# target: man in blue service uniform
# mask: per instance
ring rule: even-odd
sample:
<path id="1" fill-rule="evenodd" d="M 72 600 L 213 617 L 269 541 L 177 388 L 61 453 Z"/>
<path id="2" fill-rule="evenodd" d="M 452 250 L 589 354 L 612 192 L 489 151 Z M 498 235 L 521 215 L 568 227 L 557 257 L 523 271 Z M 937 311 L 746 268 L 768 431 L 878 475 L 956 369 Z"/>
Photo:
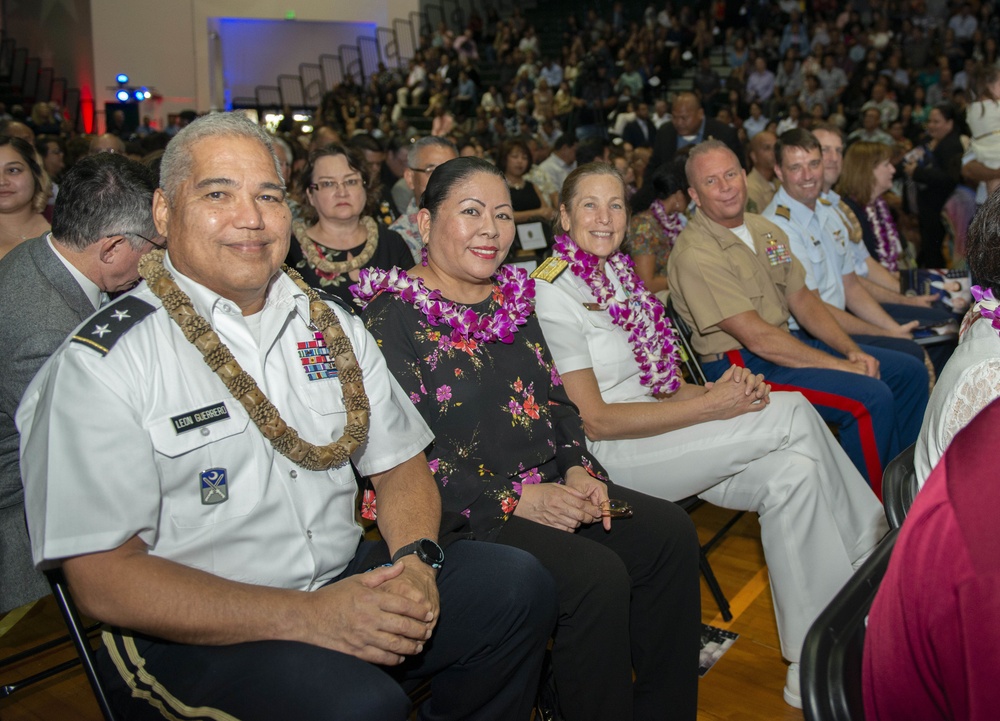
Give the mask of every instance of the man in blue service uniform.
<path id="1" fill-rule="evenodd" d="M 803 267 L 791 254 L 786 234 L 765 218 L 744 212 L 746 201 L 746 176 L 735 155 L 721 142 L 707 141 L 691 151 L 686 165 L 691 197 L 699 208 L 688 227 L 680 234 L 668 262 L 668 276 L 676 309 L 692 329 L 692 343 L 710 380 L 718 377 L 734 362 L 764 374 L 774 389 L 802 391 L 827 421 L 836 424 L 844 450 L 880 496 L 882 467 L 901 450 L 899 427 L 913 417 L 920 421 L 927 398 L 927 373 L 921 364 L 917 380 L 892 376 L 881 381 L 878 360 L 860 348 L 839 326 L 822 301 L 806 287 Z M 788 321 L 792 314 L 807 334 L 789 332 Z"/>
<path id="2" fill-rule="evenodd" d="M 915 319 L 902 326 L 888 314 L 861 283 L 854 271 L 854 259 L 847 247 L 847 232 L 839 216 L 828 200 L 820 197 L 823 186 L 823 159 L 819 140 L 805 129 L 792 129 L 781 135 L 776 145 L 776 173 L 783 184 L 762 214 L 786 233 L 793 256 L 804 266 L 807 287 L 818 295 L 843 330 L 857 342 L 863 350 L 878 359 L 882 375 L 887 378 L 912 378 L 914 383 L 926 372 L 925 353 L 912 339 L 912 330 L 919 324 Z M 923 413 L 911 418 L 901 419 L 900 442 L 904 447 L 916 440 Z M 799 330 L 792 317 L 789 324 L 793 332 Z"/>
<path id="3" fill-rule="evenodd" d="M 161 184 L 153 199 L 153 217 L 170 250 L 150 253 L 139 268 L 147 282 L 84 322 L 29 386 L 17 419 L 22 435 L 22 465 L 34 561 L 42 567 L 61 562 L 81 610 L 110 625 L 99 666 L 119 712 L 131 718 L 406 719 L 411 705 L 406 690 L 430 676 L 432 696 L 420 709 L 422 719 L 528 719 L 545 645 L 555 621 L 554 583 L 533 557 L 510 547 L 463 540 L 439 547 L 440 498 L 421 451 L 433 437 L 387 370 L 380 352 L 358 318 L 280 271 L 290 238 L 290 214 L 270 140 L 256 125 L 238 114 L 213 114 L 192 123 L 174 138 L 163 158 Z M 354 518 L 356 485 L 349 461 L 371 478 L 378 492 L 379 524 L 386 545 L 364 542 Z"/>

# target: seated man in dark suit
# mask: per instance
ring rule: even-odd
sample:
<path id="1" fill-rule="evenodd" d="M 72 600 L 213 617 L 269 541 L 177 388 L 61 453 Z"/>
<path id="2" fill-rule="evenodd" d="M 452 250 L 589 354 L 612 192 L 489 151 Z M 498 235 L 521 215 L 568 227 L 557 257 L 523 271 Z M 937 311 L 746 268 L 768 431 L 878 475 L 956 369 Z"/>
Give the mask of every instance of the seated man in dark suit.
<path id="1" fill-rule="evenodd" d="M 20 244 L 0 261 L 0 346 L 5 350 L 0 361 L 0 598 L 0 614 L 49 593 L 44 577 L 33 568 L 24 517 L 23 495 L 18 455 L 19 437 L 13 417 L 29 381 L 70 332 L 107 301 L 108 294 L 130 289 L 139 278 L 137 267 L 140 256 L 152 248 L 157 235 L 151 212 L 155 178 L 146 167 L 117 154 L 104 153 L 80 160 L 65 176 L 54 209 L 51 232 Z"/>
<path id="2" fill-rule="evenodd" d="M 724 142 L 736 155 L 742 165 L 745 165 L 745 153 L 735 128 L 715 119 L 707 118 L 699 98 L 692 92 L 681 92 L 676 95 L 673 101 L 671 122 L 660 127 L 657 133 L 652 156 L 646 168 L 645 181 L 641 190 L 633 196 L 632 203 L 633 212 L 640 212 L 648 207 L 653 200 L 652 177 L 657 168 L 672 161 L 677 154 L 706 140 L 714 139 Z"/>
<path id="3" fill-rule="evenodd" d="M 639 103 L 635 119 L 625 126 L 622 136 L 624 141 L 629 143 L 634 147 L 653 147 L 657 130 L 650 118 L 648 103 Z"/>

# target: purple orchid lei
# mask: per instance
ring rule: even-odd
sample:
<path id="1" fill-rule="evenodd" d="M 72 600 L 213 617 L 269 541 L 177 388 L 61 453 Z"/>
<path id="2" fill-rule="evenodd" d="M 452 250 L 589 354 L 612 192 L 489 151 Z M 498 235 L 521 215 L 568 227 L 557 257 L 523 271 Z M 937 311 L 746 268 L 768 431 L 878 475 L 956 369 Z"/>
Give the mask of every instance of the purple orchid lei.
<path id="1" fill-rule="evenodd" d="M 989 287 L 984 290 L 980 285 L 973 285 L 970 290 L 978 308 L 979 315 L 990 321 L 993 328 L 1000 333 L 1000 304 Z"/>
<path id="2" fill-rule="evenodd" d="M 685 226 L 680 213 L 667 213 L 661 200 L 654 200 L 650 207 L 650 211 L 663 230 L 670 248 L 672 248 L 676 238 Z"/>
<path id="3" fill-rule="evenodd" d="M 876 233 L 878 241 L 877 249 L 880 263 L 893 273 L 898 270 L 898 261 L 902 248 L 899 234 L 887 203 L 883 198 L 879 197 L 873 203 L 866 206 L 866 214 Z"/>
<path id="4" fill-rule="evenodd" d="M 363 307 L 381 292 L 396 294 L 423 314 L 432 325 L 445 325 L 451 328 L 450 338 L 455 342 L 472 339 L 484 343 L 499 341 L 506 344 L 512 343 L 519 326 L 524 324 L 533 311 L 534 283 L 525 270 L 516 266 L 507 265 L 502 267 L 494 277 L 494 294 L 500 294 L 500 307 L 491 315 L 479 314 L 466 306 L 444 299 L 439 290 L 428 290 L 420 278 L 410 278 L 405 271 L 398 268 L 387 270 L 372 268 L 362 270 L 357 284 L 351 286 L 351 291 Z"/>
<path id="5" fill-rule="evenodd" d="M 616 300 L 614 287 L 600 268 L 598 257 L 581 250 L 567 234 L 556 237 L 553 247 L 554 256 L 567 261 L 571 272 L 585 282 L 598 303 L 607 310 L 613 322 L 627 332 L 633 355 L 640 369 L 640 383 L 654 394 L 676 392 L 680 386 L 680 375 L 678 369 L 678 347 L 674 328 L 666 317 L 664 305 L 647 291 L 633 269 L 633 262 L 627 254 L 617 251 L 606 260 L 611 267 L 629 298 L 624 302 Z"/>

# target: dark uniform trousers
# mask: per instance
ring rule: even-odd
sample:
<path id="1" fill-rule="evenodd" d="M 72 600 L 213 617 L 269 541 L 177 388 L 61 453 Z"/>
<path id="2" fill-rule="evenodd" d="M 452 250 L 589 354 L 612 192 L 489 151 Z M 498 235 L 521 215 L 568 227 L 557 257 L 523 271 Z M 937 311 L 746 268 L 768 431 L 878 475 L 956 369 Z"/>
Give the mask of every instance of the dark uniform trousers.
<path id="1" fill-rule="evenodd" d="M 175 643 L 121 631 L 104 634 L 105 645 L 98 657 L 99 672 L 110 689 L 116 713 L 123 719 L 321 719 L 333 721 L 406 721 L 412 704 L 406 693 L 431 677 L 431 697 L 419 708 L 420 719 L 483 720 L 529 719 L 538 681 L 543 655 L 556 618 L 555 586 L 551 575 L 528 553 L 502 545 L 462 540 L 449 545 L 438 581 L 441 602 L 440 619 L 423 652 L 396 667 L 382 667 L 339 652 L 297 642 L 263 641 L 222 646 L 203 646 Z M 367 570 L 366 558 L 377 544 L 366 541 L 338 580 Z"/>

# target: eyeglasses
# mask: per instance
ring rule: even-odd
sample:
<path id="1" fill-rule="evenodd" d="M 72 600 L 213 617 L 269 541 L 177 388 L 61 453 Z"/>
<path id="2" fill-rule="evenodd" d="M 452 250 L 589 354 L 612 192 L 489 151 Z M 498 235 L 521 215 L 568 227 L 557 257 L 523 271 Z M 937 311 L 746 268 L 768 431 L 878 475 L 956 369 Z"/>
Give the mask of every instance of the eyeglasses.
<path id="1" fill-rule="evenodd" d="M 166 249 L 166 243 L 160 243 L 135 232 L 118 232 L 116 233 L 108 233 L 105 237 L 109 238 L 117 236 L 130 236 L 137 237 L 149 243 L 158 249 Z"/>
<path id="2" fill-rule="evenodd" d="M 424 168 L 416 168 L 408 166 L 409 170 L 413 171 L 413 172 L 430 174 L 436 169 L 437 165 L 430 165 Z"/>
<path id="3" fill-rule="evenodd" d="M 633 510 L 629 503 L 623 500 L 613 499 L 609 499 L 600 504 L 602 516 L 617 519 L 631 518 L 633 515 Z"/>
<path id="4" fill-rule="evenodd" d="M 359 178 L 349 178 L 340 182 L 332 180 L 322 180 L 316 183 L 311 184 L 307 187 L 314 192 L 318 190 L 327 191 L 338 191 L 342 187 L 346 190 L 350 191 L 364 186 L 363 181 Z"/>

